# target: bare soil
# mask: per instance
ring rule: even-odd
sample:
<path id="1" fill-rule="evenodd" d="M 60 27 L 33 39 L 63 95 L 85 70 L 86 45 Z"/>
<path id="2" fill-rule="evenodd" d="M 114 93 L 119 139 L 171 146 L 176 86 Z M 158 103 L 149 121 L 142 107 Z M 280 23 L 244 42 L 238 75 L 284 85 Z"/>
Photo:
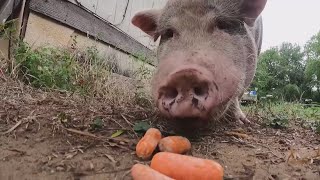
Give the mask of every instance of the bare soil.
<path id="1" fill-rule="evenodd" d="M 59 92 L 43 92 L 10 80 L 0 79 L 0 180 L 55 179 L 130 179 L 130 169 L 134 163 L 148 164 L 150 161 L 140 161 L 135 154 L 135 146 L 141 136 L 132 131 L 133 123 L 144 120 L 166 132 L 165 128 L 161 124 L 161 118 L 157 118 L 153 111 L 147 111 L 139 107 L 115 107 L 101 99 L 85 99 L 71 94 Z M 225 179 L 320 179 L 320 137 L 310 130 L 301 128 L 298 120 L 292 120 L 288 129 L 276 129 L 260 126 L 256 117 L 250 117 L 250 120 L 258 123 L 250 126 L 241 126 L 235 123 L 217 123 L 200 134 L 195 138 L 190 138 L 192 145 L 192 150 L 189 155 L 215 160 L 225 168 Z M 91 125 L 97 117 L 103 121 L 103 128 L 94 130 Z M 110 138 L 112 134 L 120 129 L 127 131 L 120 136 L 115 138 Z"/>

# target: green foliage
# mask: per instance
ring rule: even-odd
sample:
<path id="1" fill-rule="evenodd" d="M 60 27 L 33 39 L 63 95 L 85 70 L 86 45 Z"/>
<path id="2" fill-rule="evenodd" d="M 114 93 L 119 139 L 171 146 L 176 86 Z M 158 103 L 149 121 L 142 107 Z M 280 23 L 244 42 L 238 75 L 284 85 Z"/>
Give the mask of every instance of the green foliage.
<path id="1" fill-rule="evenodd" d="M 266 95 L 270 92 L 273 87 L 277 87 L 280 83 L 277 80 L 281 78 L 277 78 L 278 74 L 278 63 L 279 57 L 278 50 L 275 48 L 271 48 L 260 55 L 259 60 L 257 66 L 257 71 L 254 80 L 252 84 L 253 87 L 257 87 L 259 92 L 259 96 L 264 96 Z"/>
<path id="2" fill-rule="evenodd" d="M 15 25 L 14 27 L 16 20 L 17 19 L 13 19 L 13 20 L 8 21 L 2 24 L 0 22 L 0 38 L 4 38 L 9 39 L 11 38 L 12 33 L 16 32 Z"/>
<path id="3" fill-rule="evenodd" d="M 151 129 L 151 127 L 147 122 L 141 121 L 137 123 L 136 123 L 133 128 L 134 131 L 138 133 L 142 133 L 146 132 L 150 127 Z"/>
<path id="4" fill-rule="evenodd" d="M 104 124 L 101 118 L 97 117 L 98 118 L 95 118 L 93 123 L 90 125 L 91 129 L 95 130 L 96 129 L 101 129 L 102 128 Z"/>
<path id="5" fill-rule="evenodd" d="M 301 121 L 301 127 L 312 129 L 316 132 L 320 129 L 320 106 L 308 106 L 297 103 L 277 102 L 264 102 L 266 103 L 259 102 L 259 103 L 248 106 L 241 107 L 247 115 L 250 116 L 258 117 L 263 125 L 278 129 L 287 128 L 290 124 L 291 121 L 297 122 Z"/>
<path id="6" fill-rule="evenodd" d="M 274 115 L 276 116 L 272 116 L 269 120 L 271 121 L 268 121 L 267 125 L 271 127 L 276 129 L 280 129 L 287 128 L 289 123 L 289 121 L 287 117 L 288 116 L 282 115 Z"/>
<path id="7" fill-rule="evenodd" d="M 274 102 L 269 102 L 267 103 L 259 104 L 257 105 L 261 107 L 256 107 L 255 110 L 256 112 L 254 113 L 260 114 L 260 118 L 261 116 L 263 121 L 262 123 L 273 128 L 278 129 L 287 128 L 289 124 L 289 118 L 290 114 L 289 109 L 285 109 L 285 107 L 284 103 Z"/>
<path id="8" fill-rule="evenodd" d="M 308 60 L 319 60 L 320 54 L 320 33 L 319 31 L 316 35 L 312 36 L 310 40 L 306 43 L 305 48 L 305 52 Z"/>
<path id="9" fill-rule="evenodd" d="M 137 71 L 134 75 L 138 80 L 141 80 L 150 79 L 152 75 L 152 71 L 148 68 L 148 64 L 151 60 L 149 59 L 144 55 L 140 53 L 138 53 L 134 56 L 131 56 L 132 59 L 136 61 L 140 65 Z"/>
<path id="10" fill-rule="evenodd" d="M 310 85 L 319 85 L 318 83 L 320 75 L 320 59 L 318 60 L 313 60 L 309 59 L 307 63 L 306 68 L 305 75 L 308 82 L 313 83 Z"/>
<path id="11" fill-rule="evenodd" d="M 148 68 L 145 62 L 140 63 L 139 69 L 133 73 L 122 70 L 118 64 L 119 60 L 117 56 L 111 53 L 103 56 L 101 56 L 98 50 L 95 46 L 88 47 L 84 49 L 78 49 L 76 39 L 73 39 L 73 43 L 70 49 L 53 47 L 45 47 L 33 48 L 24 42 L 19 42 L 16 46 L 14 54 L 15 64 L 10 73 L 26 83 L 43 90 L 56 90 L 76 93 L 85 97 L 100 97 L 111 104 L 122 105 L 137 105 L 151 109 L 153 107 L 149 96 L 147 96 L 146 89 L 142 82 L 146 81 L 150 78 L 151 72 Z M 123 78 L 112 73 L 124 75 L 127 74 L 131 78 Z M 132 80 L 139 83 L 134 84 L 129 83 Z"/>
<path id="12" fill-rule="evenodd" d="M 259 58 L 256 75 L 250 88 L 258 88 L 258 94 L 259 98 L 271 93 L 277 100 L 296 101 L 302 98 L 314 99 L 312 100 L 315 101 L 320 102 L 320 32 L 308 41 L 303 50 L 300 46 L 289 43 L 283 43 L 278 47 L 273 47 L 260 54 Z"/>
<path id="13" fill-rule="evenodd" d="M 149 108 L 153 106 L 152 102 L 150 100 L 151 98 L 145 94 L 144 84 L 146 83 L 150 83 L 151 82 L 146 82 L 146 80 L 150 80 L 152 76 L 152 72 L 148 66 L 149 64 L 147 63 L 151 61 L 150 60 L 142 54 L 136 54 L 135 56 L 131 56 L 139 65 L 140 63 L 140 65 L 137 70 L 133 75 L 137 81 L 137 83 L 135 87 L 135 100 L 136 104 L 140 105 L 140 106 L 145 108 Z"/>
<path id="14" fill-rule="evenodd" d="M 290 102 L 299 100 L 300 93 L 300 89 L 299 88 L 296 84 L 287 84 L 283 89 L 283 93 L 285 100 Z"/>
<path id="15" fill-rule="evenodd" d="M 49 88 L 67 90 L 73 90 L 74 86 L 75 76 L 77 68 L 74 58 L 70 53 L 65 50 L 60 50 L 53 48 L 43 47 L 36 50 L 31 50 L 31 47 L 25 43 L 21 43 L 16 50 L 15 54 L 15 58 L 21 69 L 21 72 L 25 80 L 29 82 L 32 85 L 39 88 Z"/>
<path id="16" fill-rule="evenodd" d="M 305 46 L 305 52 L 307 59 L 306 67 L 305 72 L 305 77 L 307 86 L 311 89 L 316 89 L 315 91 L 311 91 L 308 95 L 316 101 L 320 102 L 320 32 L 319 32 L 310 39 Z"/>

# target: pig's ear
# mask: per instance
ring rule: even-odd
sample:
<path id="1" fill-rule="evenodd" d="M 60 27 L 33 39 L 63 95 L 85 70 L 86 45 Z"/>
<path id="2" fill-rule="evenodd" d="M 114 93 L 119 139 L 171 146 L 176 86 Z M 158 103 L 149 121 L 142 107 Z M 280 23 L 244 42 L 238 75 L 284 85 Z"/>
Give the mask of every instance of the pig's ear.
<path id="1" fill-rule="evenodd" d="M 156 32 L 158 19 L 159 18 L 161 14 L 161 10 L 157 10 L 151 9 L 153 10 L 147 10 L 141 11 L 135 14 L 131 21 L 133 25 L 134 25 L 139 28 L 147 34 L 154 38 L 155 42 L 157 40 L 158 36 L 155 32 Z"/>
<path id="2" fill-rule="evenodd" d="M 243 16 L 244 20 L 249 26 L 253 26 L 256 19 L 257 19 L 264 9 L 267 2 L 267 0 L 242 0 L 241 8 L 241 12 Z"/>

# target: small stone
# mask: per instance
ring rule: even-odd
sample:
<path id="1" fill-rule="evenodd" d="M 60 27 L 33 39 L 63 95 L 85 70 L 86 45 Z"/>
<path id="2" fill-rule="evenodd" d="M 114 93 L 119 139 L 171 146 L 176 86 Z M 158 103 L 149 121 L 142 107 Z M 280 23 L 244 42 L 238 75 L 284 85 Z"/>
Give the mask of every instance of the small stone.
<path id="1" fill-rule="evenodd" d="M 92 162 L 90 162 L 90 170 L 94 170 L 94 166 Z"/>
<path id="2" fill-rule="evenodd" d="M 55 170 L 60 171 L 64 171 L 65 170 L 64 167 L 59 166 L 55 168 L 57 169 Z"/>

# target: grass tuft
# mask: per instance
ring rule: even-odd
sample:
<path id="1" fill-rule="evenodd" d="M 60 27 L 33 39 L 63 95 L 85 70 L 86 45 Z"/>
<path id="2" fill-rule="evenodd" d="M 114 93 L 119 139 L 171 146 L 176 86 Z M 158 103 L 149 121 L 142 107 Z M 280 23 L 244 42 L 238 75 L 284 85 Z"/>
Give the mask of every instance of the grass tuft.
<path id="1" fill-rule="evenodd" d="M 298 103 L 278 102 L 262 102 L 248 106 L 243 106 L 242 108 L 248 116 L 258 118 L 260 122 L 264 125 L 274 128 L 287 128 L 291 122 L 300 122 L 300 125 L 306 128 L 310 128 L 319 133 L 320 133 L 320 107 L 314 106 L 306 106 Z"/>
<path id="2" fill-rule="evenodd" d="M 86 98 L 102 98 L 110 104 L 118 106 L 139 106 L 152 109 L 153 104 L 150 96 L 147 92 L 149 88 L 148 86 L 152 73 L 147 67 L 145 62 L 134 72 L 122 71 L 117 62 L 122 60 L 116 58 L 115 54 L 110 54 L 106 56 L 101 56 L 95 46 L 87 47 L 83 52 L 74 48 L 69 49 L 63 48 L 45 46 L 37 48 L 33 48 L 28 44 L 24 42 L 19 42 L 14 52 L 14 60 L 10 62 L 11 68 L 7 65 L 4 69 L 14 77 L 31 86 L 47 91 L 57 90 L 63 92 L 69 92 L 79 94 Z M 0 66 L 4 67 L 3 62 Z"/>

